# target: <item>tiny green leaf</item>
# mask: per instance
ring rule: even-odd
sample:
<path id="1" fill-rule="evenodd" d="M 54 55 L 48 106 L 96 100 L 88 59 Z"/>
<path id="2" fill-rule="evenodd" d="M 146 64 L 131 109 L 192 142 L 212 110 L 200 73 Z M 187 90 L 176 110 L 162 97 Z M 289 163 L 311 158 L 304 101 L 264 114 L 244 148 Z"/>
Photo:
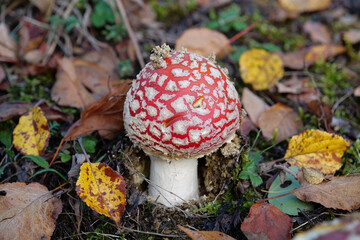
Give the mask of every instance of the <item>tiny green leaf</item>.
<path id="1" fill-rule="evenodd" d="M 34 163 L 43 168 L 47 168 L 49 167 L 49 163 L 46 160 L 39 156 L 29 155 L 27 155 L 22 157 L 23 159 L 26 158 L 32 160 Z"/>

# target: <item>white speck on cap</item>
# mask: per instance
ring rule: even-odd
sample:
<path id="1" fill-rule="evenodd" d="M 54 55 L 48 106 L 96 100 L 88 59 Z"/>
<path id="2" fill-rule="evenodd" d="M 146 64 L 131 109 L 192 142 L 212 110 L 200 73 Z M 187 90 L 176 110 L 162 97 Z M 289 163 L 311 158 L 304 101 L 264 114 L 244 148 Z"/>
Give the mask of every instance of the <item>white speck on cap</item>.
<path id="1" fill-rule="evenodd" d="M 176 84 L 177 83 L 171 80 L 169 80 L 165 88 L 165 90 L 172 91 L 174 92 L 179 90 Z"/>
<path id="2" fill-rule="evenodd" d="M 175 68 L 171 70 L 171 74 L 172 73 L 174 77 L 185 77 L 190 75 L 190 72 L 188 70 L 184 70 L 180 68 Z"/>
<path id="3" fill-rule="evenodd" d="M 155 88 L 151 87 L 145 87 L 145 95 L 149 101 L 153 101 L 157 94 L 159 93 Z"/>

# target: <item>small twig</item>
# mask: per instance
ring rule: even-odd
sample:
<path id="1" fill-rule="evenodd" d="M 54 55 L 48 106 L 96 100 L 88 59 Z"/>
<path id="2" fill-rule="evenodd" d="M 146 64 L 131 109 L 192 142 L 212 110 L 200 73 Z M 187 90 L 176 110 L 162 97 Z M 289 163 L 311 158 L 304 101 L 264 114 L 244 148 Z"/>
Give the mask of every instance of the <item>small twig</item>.
<path id="1" fill-rule="evenodd" d="M 297 175 L 290 169 L 282 165 L 276 165 L 276 164 L 272 167 L 279 169 L 280 169 L 288 173 L 294 177 L 296 179 L 297 179 Z"/>
<path id="2" fill-rule="evenodd" d="M 354 91 L 353 90 L 349 90 L 349 91 L 335 102 L 332 108 L 332 113 L 334 113 L 341 103 L 346 99 L 352 95 Z"/>
<path id="3" fill-rule="evenodd" d="M 134 33 L 131 27 L 129 20 L 128 20 L 126 12 L 122 2 L 122 0 L 116 0 L 117 5 L 120 12 L 126 28 L 130 38 L 134 46 L 135 52 L 141 68 L 144 68 L 145 64 L 136 38 Z"/>
<path id="4" fill-rule="evenodd" d="M 262 20 L 260 20 L 256 21 L 256 22 L 252 24 L 248 27 L 235 35 L 231 38 L 229 40 L 223 47 L 224 48 L 219 49 L 215 54 L 217 54 L 238 39 L 243 36 L 251 30 L 262 22 Z"/>

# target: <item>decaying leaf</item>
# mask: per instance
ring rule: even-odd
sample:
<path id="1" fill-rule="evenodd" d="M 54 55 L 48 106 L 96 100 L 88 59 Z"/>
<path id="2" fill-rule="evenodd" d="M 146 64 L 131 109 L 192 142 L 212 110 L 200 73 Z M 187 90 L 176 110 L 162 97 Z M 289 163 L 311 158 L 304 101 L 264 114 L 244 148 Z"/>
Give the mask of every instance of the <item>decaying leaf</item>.
<path id="1" fill-rule="evenodd" d="M 110 167 L 103 163 L 84 163 L 80 169 L 80 174 L 76 186 L 77 193 L 84 202 L 91 208 L 97 212 L 106 216 L 114 220 L 118 224 L 120 224 L 120 220 L 126 205 L 126 200 L 125 196 L 126 192 L 126 183 L 122 176 L 117 172 L 111 169 Z"/>
<path id="2" fill-rule="evenodd" d="M 287 161 L 291 164 L 300 167 L 306 166 L 311 167 L 318 169 L 325 174 L 332 174 L 336 172 L 342 165 L 341 158 L 343 154 L 349 147 L 349 142 L 344 139 L 338 135 L 332 134 L 319 130 L 312 130 L 314 129 L 305 131 L 298 135 L 294 136 L 290 140 L 289 145 L 284 158 Z"/>
<path id="3" fill-rule="evenodd" d="M 299 119 L 299 115 L 291 108 L 281 103 L 277 103 L 262 113 L 259 117 L 258 122 L 258 126 L 261 128 L 263 136 L 268 140 L 271 140 L 274 136 L 274 132 L 277 131 L 276 135 L 275 142 L 280 142 L 298 133 L 303 127 L 302 121 Z"/>
<path id="4" fill-rule="evenodd" d="M 299 12 L 297 13 L 307 12 L 318 11 L 326 9 L 330 4 L 332 0 L 321 0 L 317 1 L 311 0 L 278 0 L 281 6 L 286 10 L 292 12 Z"/>
<path id="5" fill-rule="evenodd" d="M 100 51 L 93 51 L 85 54 L 85 55 L 78 59 L 63 58 L 58 60 L 58 71 L 56 77 L 56 81 L 51 91 L 51 98 L 60 105 L 65 106 L 69 106 L 84 109 L 92 103 L 100 99 L 108 93 L 113 83 L 119 81 L 116 74 L 117 68 L 116 64 L 118 61 L 113 50 L 109 48 L 105 48 Z"/>
<path id="6" fill-rule="evenodd" d="M 355 88 L 354 92 L 354 96 L 355 96 L 359 97 L 360 95 L 360 86 L 359 86 Z"/>
<path id="7" fill-rule="evenodd" d="M 252 85 L 255 90 L 264 90 L 269 89 L 277 82 L 282 78 L 284 73 L 283 62 L 281 58 L 277 54 L 273 54 L 266 51 L 262 49 L 252 49 L 245 52 L 240 56 L 239 61 L 241 76 L 244 82 Z"/>
<path id="8" fill-rule="evenodd" d="M 304 25 L 303 27 L 304 31 L 305 32 L 309 34 L 312 41 L 318 43 L 326 44 L 330 44 L 331 42 L 331 37 L 329 32 L 326 26 L 323 24 L 319 22 L 307 21 Z"/>
<path id="9" fill-rule="evenodd" d="M 30 0 L 30 2 L 36 6 L 45 16 L 45 18 L 50 16 L 51 13 L 53 8 L 54 2 L 54 0 Z"/>
<path id="10" fill-rule="evenodd" d="M 55 222 L 62 209 L 62 204 L 60 200 L 52 195 L 45 186 L 38 183 L 31 183 L 27 185 L 23 182 L 17 182 L 13 183 L 0 184 L 0 190 L 3 194 L 0 195 L 0 239 L 8 240 L 13 239 L 50 239 L 55 229 Z"/>
<path id="11" fill-rule="evenodd" d="M 247 113 L 253 123 L 257 125 L 259 117 L 263 112 L 269 108 L 269 105 L 262 99 L 245 87 L 242 92 L 242 101 L 243 106 Z"/>
<path id="12" fill-rule="evenodd" d="M 357 213 L 353 213 L 341 218 L 337 218 L 331 221 L 323 222 L 319 224 L 307 231 L 303 232 L 297 233 L 293 239 L 294 240 L 333 240 L 348 239 L 346 240 L 355 239 L 360 239 L 360 231 L 359 233 L 360 225 L 360 215 Z"/>
<path id="13" fill-rule="evenodd" d="M 20 117 L 18 125 L 15 128 L 13 132 L 13 143 L 16 149 L 24 155 L 30 155 L 39 156 L 43 154 L 47 147 L 49 142 L 50 136 L 49 126 L 45 117 L 43 113 L 39 107 L 33 107 L 32 111 Z"/>
<path id="14" fill-rule="evenodd" d="M 313 184 L 319 184 L 324 181 L 325 177 L 323 173 L 317 169 L 309 167 L 303 167 L 302 170 L 304 178 L 308 183 Z"/>
<path id="15" fill-rule="evenodd" d="M 213 53 L 218 53 L 216 56 L 220 58 L 224 57 L 226 54 L 231 52 L 231 46 L 227 44 L 229 40 L 225 35 L 217 31 L 206 28 L 192 28 L 187 30 L 177 39 L 175 49 L 177 51 L 181 50 L 183 46 L 190 52 L 196 53 L 200 55 L 205 57 L 209 57 Z"/>
<path id="16" fill-rule="evenodd" d="M 287 215 L 293 215 L 297 216 L 300 211 L 310 211 L 314 208 L 313 204 L 301 201 L 294 195 L 290 193 L 295 189 L 300 187 L 299 181 L 292 175 L 286 172 L 284 181 L 281 181 L 279 174 L 270 187 L 268 197 L 273 198 L 268 201 Z M 290 166 L 290 170 L 297 174 L 298 168 L 294 166 Z"/>
<path id="17" fill-rule="evenodd" d="M 313 100 L 307 103 L 307 107 L 309 108 L 310 112 L 316 116 L 318 121 L 322 123 L 326 128 L 328 130 L 330 129 L 330 125 L 332 121 L 332 111 L 330 107 L 325 104 L 325 103 L 318 99 L 317 100 Z"/>
<path id="18" fill-rule="evenodd" d="M 315 202 L 320 204 L 327 208 L 340 209 L 350 211 L 356 210 L 360 208 L 360 175 L 352 175 L 336 177 L 332 177 L 329 181 L 326 181 L 320 184 L 313 185 L 303 180 L 303 175 L 300 171 L 298 178 L 301 183 L 301 188 L 295 189 L 291 192 L 301 200 L 309 202 Z"/>
<path id="19" fill-rule="evenodd" d="M 80 79 L 77 78 L 75 66 L 71 59 L 67 58 L 63 58 L 58 61 L 58 71 L 56 75 L 57 80 L 54 85 L 51 91 L 51 97 L 53 101 L 60 105 L 65 106 L 69 106 L 79 108 L 84 108 L 96 100 L 92 95 L 81 83 Z"/>
<path id="20" fill-rule="evenodd" d="M 117 133 L 123 131 L 123 106 L 125 98 L 127 92 L 131 86 L 131 80 L 128 80 L 117 86 L 112 88 L 110 93 L 105 96 L 98 102 L 93 103 L 84 110 L 81 114 L 81 119 L 74 123 L 72 127 L 68 131 L 64 138 L 64 139 L 69 140 L 73 140 L 80 137 L 88 135 L 97 130 L 99 133 L 99 135 L 107 139 L 111 139 L 115 137 Z"/>
<path id="21" fill-rule="evenodd" d="M 0 61 L 9 62 L 16 62 L 17 60 L 16 51 L 17 53 L 17 45 L 14 39 L 11 38 L 10 33 L 8 28 L 4 22 L 1 22 L 0 25 Z"/>
<path id="22" fill-rule="evenodd" d="M 290 231 L 292 227 L 292 223 L 290 217 L 271 204 L 265 203 L 256 203 L 251 206 L 249 214 L 244 220 L 240 227 L 242 231 L 249 240 L 267 239 L 276 240 L 284 240 L 291 239 Z"/>
<path id="23" fill-rule="evenodd" d="M 351 44 L 355 44 L 359 42 L 360 42 L 360 30 L 358 29 L 351 29 L 347 31 L 346 31 L 343 36 L 343 39 L 351 43 Z"/>
<path id="24" fill-rule="evenodd" d="M 228 235 L 218 231 L 195 231 L 188 228 L 186 228 L 180 225 L 177 225 L 178 228 L 184 232 L 193 240 L 236 240 Z"/>

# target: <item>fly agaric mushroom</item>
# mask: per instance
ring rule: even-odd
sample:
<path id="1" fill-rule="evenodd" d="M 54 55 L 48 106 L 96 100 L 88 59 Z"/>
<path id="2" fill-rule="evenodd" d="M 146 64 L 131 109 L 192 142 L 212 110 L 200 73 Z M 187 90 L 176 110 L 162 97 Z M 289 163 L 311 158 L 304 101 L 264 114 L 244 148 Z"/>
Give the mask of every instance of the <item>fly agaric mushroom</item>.
<path id="1" fill-rule="evenodd" d="M 212 153 L 225 143 L 231 141 L 240 125 L 241 117 L 241 109 L 238 94 L 233 84 L 229 79 L 225 71 L 216 65 L 214 57 L 205 58 L 195 54 L 186 52 L 186 50 L 176 52 L 171 50 L 169 46 L 164 44 L 154 48 L 150 58 L 151 62 L 146 65 L 138 75 L 127 95 L 124 107 L 124 123 L 127 134 L 134 144 L 141 148 L 151 159 L 149 195 L 164 205 L 169 206 L 177 205 L 189 200 L 195 200 L 199 198 L 199 191 L 197 173 L 197 158 Z"/>

